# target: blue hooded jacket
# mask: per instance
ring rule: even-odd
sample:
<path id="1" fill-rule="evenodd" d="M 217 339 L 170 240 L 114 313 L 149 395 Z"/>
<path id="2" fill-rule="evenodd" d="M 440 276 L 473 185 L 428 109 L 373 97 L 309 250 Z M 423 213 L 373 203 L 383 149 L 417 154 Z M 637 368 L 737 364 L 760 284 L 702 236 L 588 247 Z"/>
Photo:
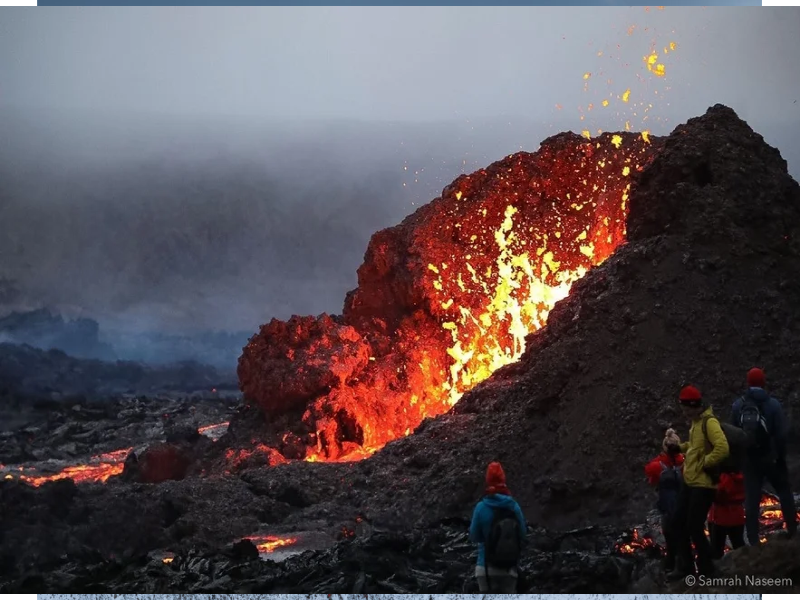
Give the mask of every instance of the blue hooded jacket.
<path id="1" fill-rule="evenodd" d="M 773 440 L 773 447 L 776 459 L 785 459 L 786 451 L 787 423 L 780 402 L 775 398 L 771 396 L 763 389 L 759 387 L 750 387 L 746 393 L 757 403 L 766 423 L 767 428 Z M 734 425 L 741 426 L 741 412 L 745 397 L 740 397 L 733 403 L 731 420 Z"/>
<path id="2" fill-rule="evenodd" d="M 486 495 L 475 507 L 470 528 L 470 540 L 478 544 L 478 552 L 477 565 L 485 567 L 485 544 L 489 537 L 494 514 L 493 508 L 501 508 L 513 510 L 519 520 L 520 528 L 520 543 L 524 542 L 527 528 L 526 522 L 518 503 L 510 496 L 502 494 Z"/>

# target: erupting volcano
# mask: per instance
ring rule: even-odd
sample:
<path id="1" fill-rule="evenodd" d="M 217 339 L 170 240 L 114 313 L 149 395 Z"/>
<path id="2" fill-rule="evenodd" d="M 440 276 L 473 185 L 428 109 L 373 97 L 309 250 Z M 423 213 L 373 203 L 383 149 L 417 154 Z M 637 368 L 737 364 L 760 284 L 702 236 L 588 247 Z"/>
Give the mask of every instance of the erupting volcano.
<path id="1" fill-rule="evenodd" d="M 239 362 L 240 385 L 246 399 L 259 407 L 271 424 L 259 432 L 248 431 L 273 465 L 285 459 L 348 460 L 363 458 L 395 438 L 410 434 L 424 419 L 446 413 L 460 397 L 500 368 L 519 359 L 525 349 L 525 337 L 542 326 L 556 302 L 566 297 L 572 284 L 611 255 L 625 239 L 630 181 L 654 157 L 662 141 L 645 133 L 606 133 L 592 140 L 569 132 L 546 139 L 536 153 L 519 152 L 470 175 L 463 175 L 443 190 L 443 194 L 405 219 L 401 224 L 374 234 L 358 273 L 359 287 L 347 295 L 342 316 L 293 317 L 287 322 L 272 319 L 247 343 Z"/>
<path id="2" fill-rule="evenodd" d="M 192 399 L 115 399 L 92 405 L 48 404 L 40 421 L 0 438 L 6 465 L 46 457 L 93 456 L 140 443 L 144 433 L 152 445 L 126 458 L 123 473 L 102 484 L 75 485 L 71 470 L 38 485 L 27 465 L 0 483 L 0 588 L 4 591 L 106 589 L 147 592 L 409 592 L 468 591 L 463 582 L 474 582 L 474 547 L 468 540 L 469 516 L 482 493 L 486 464 L 499 459 L 530 526 L 521 566 L 527 577 L 523 592 L 644 591 L 660 553 L 653 496 L 641 468 L 659 449 L 666 427 L 688 432 L 675 398 L 684 383 L 698 384 L 722 419 L 743 388 L 746 370 L 757 362 L 769 366 L 769 390 L 797 411 L 794 373 L 800 357 L 796 319 L 800 298 L 800 191 L 781 156 L 730 109 L 719 104 L 660 139 L 639 134 L 606 134 L 594 139 L 566 133 L 547 139 L 537 153 L 519 153 L 457 180 L 398 226 L 375 233 L 341 315 L 273 320 L 250 340 L 239 361 L 239 378 L 246 401 L 236 407 Z M 797 541 L 769 535 L 782 526 L 771 498 L 762 504 L 764 548 L 730 551 L 720 572 L 787 576 L 796 566 Z"/>

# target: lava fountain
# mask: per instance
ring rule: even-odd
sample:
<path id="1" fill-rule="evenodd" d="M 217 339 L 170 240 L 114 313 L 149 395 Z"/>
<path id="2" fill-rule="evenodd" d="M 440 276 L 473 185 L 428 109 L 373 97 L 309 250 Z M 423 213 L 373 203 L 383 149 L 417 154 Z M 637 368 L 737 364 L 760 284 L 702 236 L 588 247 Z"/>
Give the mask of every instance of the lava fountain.
<path id="1" fill-rule="evenodd" d="M 544 325 L 551 309 L 590 268 L 605 261 L 625 239 L 631 179 L 653 158 L 662 141 L 643 133 L 607 133 L 591 140 L 574 134 L 559 134 L 544 141 L 536 153 L 519 152 L 474 173 L 460 176 L 437 198 L 394 227 L 373 234 L 358 274 L 358 287 L 347 295 L 342 316 L 294 317 L 285 322 L 274 319 L 250 339 L 239 360 L 238 375 L 247 402 L 265 414 L 267 425 L 257 432 L 232 423 L 232 431 L 247 429 L 245 444 L 262 444 L 284 457 L 310 460 L 343 460 L 363 458 L 392 440 L 410 433 L 425 418 L 445 413 L 467 392 L 499 368 L 517 360 L 525 350 L 526 336 Z"/>

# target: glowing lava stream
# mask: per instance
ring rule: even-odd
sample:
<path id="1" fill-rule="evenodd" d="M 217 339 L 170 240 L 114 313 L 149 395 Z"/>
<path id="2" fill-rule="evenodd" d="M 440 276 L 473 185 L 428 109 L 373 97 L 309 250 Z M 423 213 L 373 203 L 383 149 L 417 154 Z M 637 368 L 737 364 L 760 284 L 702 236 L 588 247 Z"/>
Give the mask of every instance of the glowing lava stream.
<path id="1" fill-rule="evenodd" d="M 124 468 L 124 461 L 134 447 L 129 447 L 93 456 L 87 464 L 68 466 L 56 473 L 48 475 L 24 475 L 25 471 L 37 471 L 36 467 L 15 466 L 8 469 L 19 473 L 18 479 L 36 487 L 50 481 L 71 478 L 77 483 L 94 482 L 106 482 L 110 477 L 121 474 Z M 229 423 L 225 422 L 208 425 L 198 428 L 198 432 L 214 440 L 218 439 L 227 427 Z M 7 480 L 14 479 L 14 475 L 9 473 L 3 478 Z"/>
<path id="2" fill-rule="evenodd" d="M 37 487 L 49 481 L 71 478 L 77 483 L 92 482 L 105 482 L 112 476 L 121 474 L 124 468 L 124 461 L 133 448 L 125 448 L 111 452 L 93 456 L 88 464 L 68 466 L 57 473 L 50 475 L 40 475 L 36 476 L 19 474 L 18 479 Z M 18 472 L 24 473 L 25 467 L 20 466 L 15 468 Z M 7 474 L 4 479 L 14 479 L 13 475 Z M 29 472 L 37 469 L 28 467 Z"/>
<path id="3" fill-rule="evenodd" d="M 292 545 L 296 543 L 298 539 L 297 537 L 290 537 L 282 538 L 277 536 L 267 535 L 256 535 L 243 538 L 249 540 L 255 544 L 260 553 L 271 553 L 279 548 Z"/>

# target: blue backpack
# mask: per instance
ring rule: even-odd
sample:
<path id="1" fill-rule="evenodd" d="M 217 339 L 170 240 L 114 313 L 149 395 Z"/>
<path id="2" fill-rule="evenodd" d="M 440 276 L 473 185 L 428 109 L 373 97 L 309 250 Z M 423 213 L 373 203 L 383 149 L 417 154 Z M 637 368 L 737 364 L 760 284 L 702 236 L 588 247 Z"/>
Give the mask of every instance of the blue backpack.
<path id="1" fill-rule="evenodd" d="M 677 509 L 678 497 L 683 482 L 682 466 L 676 465 L 671 465 L 661 462 L 662 469 L 657 486 L 658 494 L 657 509 L 664 515 L 673 517 Z"/>

